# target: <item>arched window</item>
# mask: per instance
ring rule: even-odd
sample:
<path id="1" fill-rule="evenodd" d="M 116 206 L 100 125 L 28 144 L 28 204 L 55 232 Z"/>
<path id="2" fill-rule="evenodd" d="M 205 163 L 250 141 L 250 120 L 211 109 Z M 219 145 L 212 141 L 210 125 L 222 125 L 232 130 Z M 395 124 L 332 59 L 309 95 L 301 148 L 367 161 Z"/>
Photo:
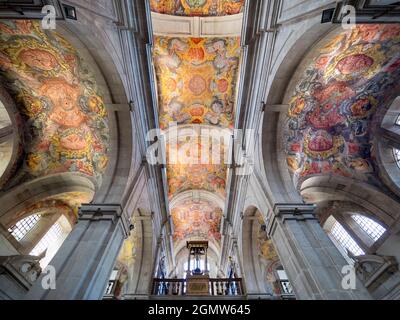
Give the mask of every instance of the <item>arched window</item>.
<path id="1" fill-rule="evenodd" d="M 61 237 L 62 239 L 62 235 L 63 233 L 62 228 L 58 222 L 56 222 L 44 236 L 31 252 L 30 254 L 34 256 L 38 256 L 42 253 L 47 249 L 48 249 L 51 244 L 58 242 Z"/>
<path id="2" fill-rule="evenodd" d="M 395 148 L 393 148 L 393 155 L 395 160 L 398 167 L 400 168 L 400 150 Z"/>
<path id="3" fill-rule="evenodd" d="M 41 216 L 39 215 L 32 215 L 16 223 L 16 225 L 15 225 L 8 229 L 8 230 L 14 237 L 17 241 L 21 241 L 34 227 L 38 222 L 39 221 Z"/>
<path id="4" fill-rule="evenodd" d="M 377 142 L 375 154 L 375 161 L 379 168 L 379 176 L 383 183 L 393 192 L 398 196 L 400 196 L 400 176 L 399 172 L 400 166 L 400 149 L 399 145 L 400 129 L 400 95 L 393 102 L 385 114 L 381 123 L 381 130 Z"/>
<path id="5" fill-rule="evenodd" d="M 332 217 L 329 218 L 332 220 L 332 226 L 329 232 L 330 235 L 336 242 L 343 249 L 347 252 L 347 250 L 349 251 L 356 256 L 362 255 L 366 254 L 365 253 L 357 243 L 343 227 L 338 221 Z"/>
<path id="6" fill-rule="evenodd" d="M 373 220 L 362 215 L 352 215 L 352 219 L 367 233 L 369 237 L 375 241 L 377 241 L 386 231 L 386 229 L 379 224 L 377 223 Z"/>

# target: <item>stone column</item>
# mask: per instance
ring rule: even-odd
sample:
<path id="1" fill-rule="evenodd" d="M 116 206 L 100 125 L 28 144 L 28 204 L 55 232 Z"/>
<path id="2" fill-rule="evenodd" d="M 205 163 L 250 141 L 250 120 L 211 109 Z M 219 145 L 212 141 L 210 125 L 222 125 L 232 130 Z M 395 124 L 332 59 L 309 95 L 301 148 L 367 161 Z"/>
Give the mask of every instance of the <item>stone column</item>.
<path id="1" fill-rule="evenodd" d="M 315 207 L 312 205 L 298 204 L 277 204 L 268 218 L 267 225 L 267 229 L 269 236 L 272 240 L 285 270 L 287 273 L 296 295 L 298 299 L 303 300 L 321 299 L 328 300 L 346 300 L 371 299 L 369 294 L 361 283 L 356 279 L 356 290 L 347 290 L 342 287 L 342 284 L 345 274 L 342 274 L 343 267 L 348 264 L 331 240 L 323 230 L 315 216 L 314 211 Z"/>
<path id="2" fill-rule="evenodd" d="M 45 274 L 40 277 L 33 288 L 28 294 L 27 299 L 37 300 L 97 300 L 102 299 L 104 292 L 117 257 L 124 241 L 130 232 L 130 223 L 128 218 L 119 205 L 84 205 L 80 210 L 80 216 L 77 224 L 56 255 L 50 263 L 50 266 L 54 267 L 56 272 L 56 290 L 46 290 L 42 288 L 42 279 Z"/>

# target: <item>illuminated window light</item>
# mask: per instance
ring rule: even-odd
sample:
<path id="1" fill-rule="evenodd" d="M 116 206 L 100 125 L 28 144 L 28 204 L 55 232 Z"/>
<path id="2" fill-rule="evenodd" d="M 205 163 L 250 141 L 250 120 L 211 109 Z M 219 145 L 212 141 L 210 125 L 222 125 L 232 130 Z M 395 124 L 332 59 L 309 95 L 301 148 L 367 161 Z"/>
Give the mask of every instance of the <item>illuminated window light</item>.
<path id="1" fill-rule="evenodd" d="M 8 229 L 8 230 L 17 241 L 21 241 L 28 233 L 37 224 L 40 219 L 40 215 L 32 215 L 16 223 L 16 225 L 15 225 Z"/>
<path id="2" fill-rule="evenodd" d="M 386 229 L 374 221 L 373 220 L 361 215 L 353 215 L 352 217 L 355 222 L 370 236 L 370 238 L 376 241 L 385 233 Z"/>

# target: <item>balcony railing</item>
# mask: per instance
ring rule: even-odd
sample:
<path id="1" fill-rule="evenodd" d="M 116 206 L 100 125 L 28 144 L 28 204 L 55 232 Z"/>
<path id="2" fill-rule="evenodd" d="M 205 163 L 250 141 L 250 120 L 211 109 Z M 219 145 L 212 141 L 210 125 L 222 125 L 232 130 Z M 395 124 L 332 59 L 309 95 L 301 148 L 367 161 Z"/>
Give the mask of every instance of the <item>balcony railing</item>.
<path id="1" fill-rule="evenodd" d="M 237 278 L 235 279 L 209 279 L 209 296 L 243 296 L 244 292 L 241 278 Z M 154 279 L 153 282 L 152 295 L 159 296 L 185 296 L 187 293 L 187 279 Z"/>

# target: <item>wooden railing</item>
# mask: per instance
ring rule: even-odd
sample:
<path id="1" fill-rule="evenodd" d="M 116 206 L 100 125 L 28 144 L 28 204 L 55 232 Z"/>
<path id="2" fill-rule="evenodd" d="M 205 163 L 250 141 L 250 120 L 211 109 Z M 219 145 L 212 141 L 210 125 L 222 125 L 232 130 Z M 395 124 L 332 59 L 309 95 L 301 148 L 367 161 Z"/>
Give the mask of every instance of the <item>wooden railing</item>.
<path id="1" fill-rule="evenodd" d="M 154 279 L 153 282 L 152 295 L 159 296 L 185 296 L 187 293 L 186 289 L 187 287 L 187 279 Z M 244 291 L 241 277 L 236 279 L 210 279 L 209 282 L 210 291 L 209 294 L 211 296 L 240 296 L 244 295 Z"/>

